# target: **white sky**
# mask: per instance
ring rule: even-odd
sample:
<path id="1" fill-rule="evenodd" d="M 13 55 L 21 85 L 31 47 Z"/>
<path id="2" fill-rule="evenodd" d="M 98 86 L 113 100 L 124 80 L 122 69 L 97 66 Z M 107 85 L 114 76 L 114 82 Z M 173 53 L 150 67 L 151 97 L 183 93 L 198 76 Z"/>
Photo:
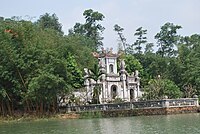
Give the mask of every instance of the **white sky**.
<path id="1" fill-rule="evenodd" d="M 4 17 L 21 16 L 23 17 L 27 15 L 34 17 L 38 19 L 40 15 L 47 13 L 55 13 L 58 17 L 63 26 L 63 30 L 67 35 L 68 29 L 73 27 L 76 22 L 84 23 L 84 18 L 82 14 L 85 10 L 90 8 L 103 14 L 104 14 L 105 18 L 101 24 L 106 28 L 103 34 L 104 40 L 104 47 L 112 47 L 116 50 L 118 42 L 117 43 L 118 36 L 113 30 L 113 25 L 117 24 L 124 28 L 124 34 L 127 39 L 127 43 L 131 44 L 135 41 L 134 34 L 136 29 L 141 26 L 145 29 L 147 29 L 147 36 L 149 42 L 156 42 L 154 39 L 155 34 L 159 32 L 161 26 L 167 22 L 170 22 L 179 25 L 183 27 L 179 32 L 179 34 L 184 35 L 200 34 L 200 0 L 56 0 L 0 0 L 1 5 L 0 10 L 0 16 Z"/>

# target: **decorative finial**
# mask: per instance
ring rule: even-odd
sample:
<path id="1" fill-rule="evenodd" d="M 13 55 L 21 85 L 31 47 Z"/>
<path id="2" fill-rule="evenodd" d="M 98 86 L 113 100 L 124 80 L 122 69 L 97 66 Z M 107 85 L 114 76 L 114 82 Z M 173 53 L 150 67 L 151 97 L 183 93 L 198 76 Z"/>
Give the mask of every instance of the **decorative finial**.
<path id="1" fill-rule="evenodd" d="M 110 51 L 111 54 L 113 52 L 113 48 L 111 46 Z"/>
<path id="2" fill-rule="evenodd" d="M 105 53 L 105 51 L 104 47 L 101 47 L 102 53 Z"/>

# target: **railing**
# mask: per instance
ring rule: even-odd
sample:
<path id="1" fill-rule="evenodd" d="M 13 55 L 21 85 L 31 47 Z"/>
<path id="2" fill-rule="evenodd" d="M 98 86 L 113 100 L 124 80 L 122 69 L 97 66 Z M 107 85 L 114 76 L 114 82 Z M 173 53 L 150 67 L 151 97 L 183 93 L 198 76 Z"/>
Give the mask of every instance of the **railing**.
<path id="1" fill-rule="evenodd" d="M 173 107 L 188 106 L 192 106 L 197 105 L 197 99 L 191 98 L 183 98 L 179 99 L 172 99 L 168 100 L 168 107 Z"/>
<path id="2" fill-rule="evenodd" d="M 176 107 L 193 106 L 199 106 L 198 102 L 198 98 L 183 98 L 179 99 L 167 99 L 152 101 L 140 101 L 130 102 L 120 103 L 98 104 L 85 105 L 77 106 L 79 105 L 73 106 L 68 105 L 64 106 L 61 106 L 60 108 L 61 110 L 66 109 L 64 110 L 68 112 L 71 111 L 97 111 L 114 110 L 125 110 L 139 108 L 165 108 Z"/>
<path id="3" fill-rule="evenodd" d="M 160 100 L 156 101 L 142 101 L 132 102 L 132 104 L 133 104 L 135 108 L 144 108 L 157 107 L 163 107 L 163 100 Z"/>

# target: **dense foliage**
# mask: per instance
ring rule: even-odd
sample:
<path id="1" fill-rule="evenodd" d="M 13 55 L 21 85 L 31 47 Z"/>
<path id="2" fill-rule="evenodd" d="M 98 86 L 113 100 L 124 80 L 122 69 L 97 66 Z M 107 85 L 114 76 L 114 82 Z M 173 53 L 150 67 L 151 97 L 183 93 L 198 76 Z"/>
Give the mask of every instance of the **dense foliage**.
<path id="1" fill-rule="evenodd" d="M 61 25 L 58 21 L 58 18 L 54 15 L 45 14 L 35 23 L 30 21 L 11 19 L 2 19 L 0 22 L 0 90 L 0 115 L 12 115 L 14 111 L 29 112 L 35 111 L 39 114 L 46 113 L 53 113 L 57 111 L 57 96 L 60 95 L 67 94 L 77 88 L 82 87 L 83 83 L 82 68 L 92 66 L 94 61 L 90 54 L 93 50 L 87 46 L 94 42 L 92 40 L 81 35 L 67 36 L 63 36 L 61 29 Z"/>
<path id="2" fill-rule="evenodd" d="M 199 55 L 200 49 L 200 34 L 194 34 L 190 36 L 184 36 L 178 35 L 177 30 L 183 27 L 176 25 L 172 23 L 165 23 L 161 28 L 160 32 L 159 32 L 154 36 L 157 41 L 157 45 L 148 42 L 146 37 L 147 31 L 142 29 L 142 27 L 138 28 L 134 35 L 138 39 L 131 45 L 127 43 L 126 44 L 125 52 L 134 57 L 138 60 L 142 67 L 142 70 L 140 75 L 142 84 L 142 88 L 145 92 L 144 99 L 159 99 L 167 95 L 169 98 L 184 97 L 193 97 L 195 94 L 200 95 L 199 81 L 200 77 L 199 65 L 200 53 Z M 138 68 L 130 58 L 126 62 L 128 69 L 133 66 L 136 70 Z M 123 35 L 122 31 L 124 30 L 121 27 L 117 25 L 120 30 L 120 35 Z M 162 76 L 158 81 L 157 76 Z M 167 85 L 171 85 L 171 87 L 167 87 Z M 123 40 L 126 41 L 125 36 Z M 113 29 L 119 33 L 116 29 Z M 156 51 L 153 51 L 153 47 Z M 116 28 L 116 24 L 114 27 Z M 158 46 L 156 47 L 152 46 Z"/>
<path id="3" fill-rule="evenodd" d="M 166 97 L 167 98 L 179 98 L 183 95 L 182 94 L 178 86 L 173 82 L 168 79 L 164 79 L 156 78 L 158 79 L 154 79 L 150 80 L 148 84 L 145 88 L 144 99 L 150 100 L 155 99 L 160 100 L 158 99 L 162 99 Z"/>

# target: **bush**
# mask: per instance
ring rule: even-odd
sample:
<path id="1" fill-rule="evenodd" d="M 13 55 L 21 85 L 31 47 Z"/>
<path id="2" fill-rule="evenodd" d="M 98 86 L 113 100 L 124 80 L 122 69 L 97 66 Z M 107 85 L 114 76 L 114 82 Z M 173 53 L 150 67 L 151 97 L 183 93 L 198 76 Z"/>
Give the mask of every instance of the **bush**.
<path id="1" fill-rule="evenodd" d="M 182 93 L 177 85 L 172 81 L 168 79 L 162 79 L 158 78 L 160 79 L 154 79 L 150 80 L 148 84 L 145 88 L 145 92 L 143 96 L 145 98 L 143 99 L 150 100 L 155 100 L 162 99 L 166 96 L 171 99 L 172 98 L 177 98 L 182 97 Z"/>

